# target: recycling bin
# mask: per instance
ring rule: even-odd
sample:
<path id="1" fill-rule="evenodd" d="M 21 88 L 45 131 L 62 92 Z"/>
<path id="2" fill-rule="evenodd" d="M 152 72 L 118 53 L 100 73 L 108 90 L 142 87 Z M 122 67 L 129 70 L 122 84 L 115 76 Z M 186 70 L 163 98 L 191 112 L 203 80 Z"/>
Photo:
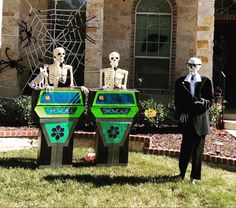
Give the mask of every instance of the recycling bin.
<path id="1" fill-rule="evenodd" d="M 39 137 L 38 162 L 39 167 L 50 167 L 54 168 L 68 166 L 72 166 L 73 146 L 73 137 L 74 129 L 80 117 L 85 110 L 83 98 L 84 97 L 80 89 L 76 88 L 72 89 L 68 88 L 58 88 L 53 91 L 49 91 L 41 90 L 39 96 L 35 110 L 39 118 L 41 129 Z"/>
<path id="2" fill-rule="evenodd" d="M 128 165 L 129 135 L 130 128 L 138 112 L 138 104 L 137 100 L 138 90 L 115 90 L 109 91 L 94 89 L 90 89 L 89 97 L 88 102 L 91 113 L 96 123 L 96 159 L 97 165 L 105 165 L 109 166 L 116 165 Z"/>

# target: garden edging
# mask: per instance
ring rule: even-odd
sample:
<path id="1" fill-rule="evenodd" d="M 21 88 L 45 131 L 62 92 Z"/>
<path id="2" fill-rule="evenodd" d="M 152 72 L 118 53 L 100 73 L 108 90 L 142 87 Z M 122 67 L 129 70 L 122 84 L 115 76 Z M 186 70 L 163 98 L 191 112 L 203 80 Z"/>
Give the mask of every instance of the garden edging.
<path id="1" fill-rule="evenodd" d="M 146 154 L 163 155 L 174 157 L 178 157 L 179 155 L 179 150 L 164 149 L 150 148 L 150 145 L 152 137 L 151 136 L 143 135 L 130 135 L 130 144 L 129 148 L 131 152 L 132 151 L 142 152 Z M 0 137 L 2 138 L 17 137 L 23 137 L 32 138 L 32 139 L 38 136 L 39 129 L 34 127 L 26 128 L 5 127 L 1 127 L 0 130 Z M 75 146 L 78 147 L 95 147 L 95 132 L 74 131 L 75 141 Z M 207 162 L 223 165 L 230 166 L 236 166 L 236 158 L 226 157 L 215 155 L 211 155 L 207 153 L 203 153 L 203 160 Z"/>

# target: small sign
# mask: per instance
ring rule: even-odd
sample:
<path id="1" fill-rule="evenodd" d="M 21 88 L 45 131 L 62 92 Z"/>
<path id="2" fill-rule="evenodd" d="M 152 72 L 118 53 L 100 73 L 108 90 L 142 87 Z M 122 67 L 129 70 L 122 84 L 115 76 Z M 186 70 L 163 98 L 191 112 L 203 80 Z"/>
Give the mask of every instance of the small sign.
<path id="1" fill-rule="evenodd" d="M 77 107 L 44 107 L 45 113 L 48 115 L 63 114 L 75 114 L 75 113 L 77 109 Z"/>
<path id="2" fill-rule="evenodd" d="M 101 111 L 103 115 L 115 115 L 113 114 L 118 115 L 128 115 L 131 109 L 132 108 L 101 108 Z"/>

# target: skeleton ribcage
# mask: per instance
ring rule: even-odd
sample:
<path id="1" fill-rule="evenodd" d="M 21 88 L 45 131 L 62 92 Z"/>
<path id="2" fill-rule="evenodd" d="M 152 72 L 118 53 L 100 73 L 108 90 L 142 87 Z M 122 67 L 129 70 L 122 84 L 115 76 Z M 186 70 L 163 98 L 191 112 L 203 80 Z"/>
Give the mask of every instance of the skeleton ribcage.
<path id="1" fill-rule="evenodd" d="M 60 82 L 64 84 L 65 84 L 67 77 L 67 69 L 63 69 L 65 68 L 51 66 L 49 70 L 49 80 L 50 84 L 53 84 L 57 82 L 57 83 Z"/>
<path id="2" fill-rule="evenodd" d="M 113 82 L 113 74 L 111 70 L 105 72 L 104 81 L 106 87 L 108 84 L 108 86 L 112 84 Z"/>
<path id="3" fill-rule="evenodd" d="M 49 82 L 50 84 L 54 84 L 57 79 L 58 81 L 58 72 L 59 71 L 55 70 L 56 69 L 52 67 L 52 68 L 49 69 Z"/>

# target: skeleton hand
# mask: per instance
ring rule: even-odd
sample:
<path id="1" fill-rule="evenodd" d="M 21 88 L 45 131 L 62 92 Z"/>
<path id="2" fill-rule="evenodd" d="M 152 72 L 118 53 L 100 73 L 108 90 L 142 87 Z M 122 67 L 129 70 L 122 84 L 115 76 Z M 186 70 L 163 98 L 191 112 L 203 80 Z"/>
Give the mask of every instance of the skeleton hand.
<path id="1" fill-rule="evenodd" d="M 50 85 L 46 86 L 45 90 L 48 91 L 53 91 L 55 89 L 54 86 L 48 86 Z"/>
<path id="2" fill-rule="evenodd" d="M 125 85 L 121 85 L 121 87 L 120 88 L 124 90 L 126 90 L 126 86 Z"/>
<path id="3" fill-rule="evenodd" d="M 116 84 L 116 86 L 118 89 L 122 89 L 125 90 L 126 88 L 126 86 L 122 84 Z"/>
<path id="4" fill-rule="evenodd" d="M 204 103 L 204 99 L 200 98 L 199 100 L 194 101 L 194 104 L 199 105 L 203 105 Z"/>
<path id="5" fill-rule="evenodd" d="M 81 86 L 81 91 L 87 96 L 89 92 L 88 88 L 84 87 L 86 86 Z"/>
<path id="6" fill-rule="evenodd" d="M 110 88 L 110 86 L 108 85 L 104 86 L 102 86 L 102 89 L 105 90 L 109 90 Z"/>
<path id="7" fill-rule="evenodd" d="M 182 113 L 180 117 L 180 122 L 182 123 L 186 123 L 187 119 L 189 118 L 188 114 Z"/>

